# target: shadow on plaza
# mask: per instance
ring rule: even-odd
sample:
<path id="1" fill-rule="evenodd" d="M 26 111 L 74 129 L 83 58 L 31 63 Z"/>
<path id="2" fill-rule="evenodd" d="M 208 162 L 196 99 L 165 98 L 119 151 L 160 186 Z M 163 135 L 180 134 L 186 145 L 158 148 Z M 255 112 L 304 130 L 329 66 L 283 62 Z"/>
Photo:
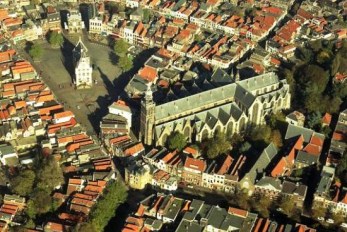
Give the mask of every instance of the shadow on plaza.
<path id="1" fill-rule="evenodd" d="M 145 61 L 157 51 L 157 48 L 152 48 L 141 51 L 138 55 L 137 53 L 136 57 L 133 60 L 133 67 L 129 71 L 121 73 L 118 78 L 114 79 L 114 83 L 116 94 L 116 96 L 124 97 L 125 93 L 124 89 L 131 79 L 138 71 L 141 67 L 142 68 Z"/>
<path id="2" fill-rule="evenodd" d="M 61 61 L 65 68 L 68 72 L 70 76 L 72 84 L 73 82 L 74 68 L 73 63 L 72 52 L 75 46 L 65 37 L 64 38 L 64 42 L 62 47 L 61 45 L 61 52 L 62 56 Z"/>
<path id="3" fill-rule="evenodd" d="M 97 106 L 98 106 L 94 112 L 88 115 L 88 118 L 92 125 L 95 132 L 98 133 L 100 132 L 100 126 L 99 124 L 102 119 L 108 112 L 107 106 L 111 104 L 114 101 L 120 98 L 125 98 L 126 95 L 124 89 L 131 79 L 133 75 L 135 75 L 138 71 L 143 65 L 142 64 L 152 55 L 153 55 L 156 49 L 148 49 L 143 51 L 136 56 L 133 61 L 134 65 L 132 69 L 126 72 L 121 73 L 115 80 L 112 84 L 109 77 L 98 67 L 96 68 L 100 74 L 101 79 L 107 91 L 107 94 L 103 96 L 99 96 L 96 101 Z M 110 61 L 114 64 L 116 64 L 118 57 L 111 51 L 109 55 Z"/>
<path id="4" fill-rule="evenodd" d="M 116 93 L 114 90 L 115 88 L 113 84 L 107 76 L 100 68 L 101 67 L 97 67 L 97 70 L 100 74 L 101 79 L 107 91 L 107 94 L 103 96 L 98 96 L 97 100 L 96 98 L 96 103 L 98 107 L 95 110 L 95 111 L 88 115 L 88 118 L 92 125 L 95 132 L 99 134 L 100 128 L 99 124 L 103 117 L 108 113 L 108 109 L 107 106 L 111 104 L 114 99 L 115 101 L 116 97 Z"/>

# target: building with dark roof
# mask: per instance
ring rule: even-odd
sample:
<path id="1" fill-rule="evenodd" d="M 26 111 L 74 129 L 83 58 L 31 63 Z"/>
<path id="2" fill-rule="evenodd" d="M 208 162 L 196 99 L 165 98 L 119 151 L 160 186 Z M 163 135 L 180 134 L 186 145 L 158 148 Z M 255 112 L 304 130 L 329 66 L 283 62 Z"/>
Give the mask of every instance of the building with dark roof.
<path id="1" fill-rule="evenodd" d="M 237 133 L 245 129 L 251 125 L 257 125 L 265 123 L 264 118 L 266 114 L 290 107 L 290 99 L 289 86 L 285 80 L 280 80 L 275 73 L 269 73 L 215 88 L 210 83 L 205 81 L 200 87 L 202 91 L 183 98 L 179 98 L 175 96 L 171 98 L 165 103 L 159 104 L 153 96 L 152 89 L 149 84 L 141 105 L 141 112 L 140 137 L 145 144 L 152 145 L 155 139 L 157 145 L 164 145 L 168 137 L 173 131 L 177 131 L 183 134 L 191 141 L 201 141 L 207 138 L 213 137 L 216 132 L 224 132 L 230 134 Z M 213 87 L 208 87 L 207 83 Z"/>

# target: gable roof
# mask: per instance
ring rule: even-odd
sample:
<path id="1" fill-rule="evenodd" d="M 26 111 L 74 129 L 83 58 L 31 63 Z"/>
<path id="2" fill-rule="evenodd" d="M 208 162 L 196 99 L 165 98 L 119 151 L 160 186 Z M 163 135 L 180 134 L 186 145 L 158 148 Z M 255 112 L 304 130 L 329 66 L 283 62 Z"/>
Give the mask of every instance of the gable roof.
<path id="1" fill-rule="evenodd" d="M 187 157 L 184 164 L 184 167 L 187 168 L 193 169 L 198 171 L 203 172 L 206 168 L 206 162 L 203 160 L 196 159 L 188 157 Z"/>

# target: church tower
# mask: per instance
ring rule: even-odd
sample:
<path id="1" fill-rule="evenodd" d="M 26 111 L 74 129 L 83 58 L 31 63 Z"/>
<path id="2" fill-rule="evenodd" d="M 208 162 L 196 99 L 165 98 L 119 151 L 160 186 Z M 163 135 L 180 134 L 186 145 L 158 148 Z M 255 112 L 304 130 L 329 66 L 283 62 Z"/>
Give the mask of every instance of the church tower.
<path id="1" fill-rule="evenodd" d="M 81 40 L 81 38 L 80 37 L 78 42 L 73 50 L 73 61 L 75 69 L 74 81 L 74 85 L 75 83 L 77 89 L 87 88 L 91 88 L 93 83 L 92 76 L 92 68 L 90 64 L 90 58 L 87 54 L 88 50 Z"/>
<path id="2" fill-rule="evenodd" d="M 153 130 L 154 122 L 155 104 L 153 100 L 153 93 L 151 88 L 151 84 L 150 83 L 147 85 L 147 89 L 145 95 L 142 100 L 141 105 L 140 127 L 140 133 L 139 138 L 147 145 L 152 145 L 153 139 Z"/>

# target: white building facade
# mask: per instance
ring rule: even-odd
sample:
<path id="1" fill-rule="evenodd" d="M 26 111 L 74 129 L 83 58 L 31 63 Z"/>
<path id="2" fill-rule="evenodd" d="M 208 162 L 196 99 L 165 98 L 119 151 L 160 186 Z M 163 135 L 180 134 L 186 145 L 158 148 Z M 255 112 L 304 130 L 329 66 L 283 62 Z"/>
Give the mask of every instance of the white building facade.
<path id="1" fill-rule="evenodd" d="M 91 88 L 93 83 L 92 74 L 92 67 L 90 63 L 90 58 L 87 54 L 88 50 L 80 39 L 77 44 L 73 51 L 73 57 L 75 69 L 74 83 L 77 89 L 90 88 Z"/>

